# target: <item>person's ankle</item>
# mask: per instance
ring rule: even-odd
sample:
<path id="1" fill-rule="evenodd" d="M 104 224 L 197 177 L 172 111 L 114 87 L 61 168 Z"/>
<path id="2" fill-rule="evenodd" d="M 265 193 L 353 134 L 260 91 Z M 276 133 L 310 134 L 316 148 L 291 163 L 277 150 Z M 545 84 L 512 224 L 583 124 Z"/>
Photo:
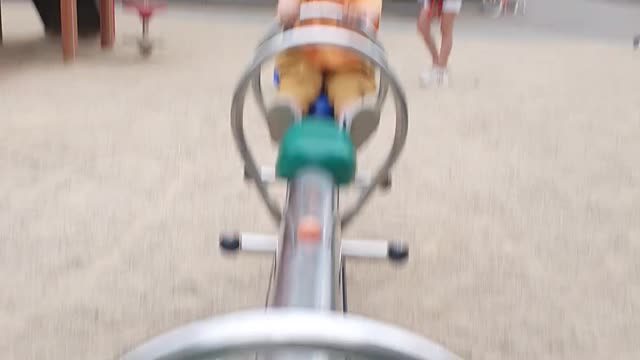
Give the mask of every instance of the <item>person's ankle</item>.
<path id="1" fill-rule="evenodd" d="M 448 72 L 448 68 L 445 66 L 438 65 L 434 65 L 432 69 L 437 72 L 442 73 L 444 73 L 443 74 Z"/>

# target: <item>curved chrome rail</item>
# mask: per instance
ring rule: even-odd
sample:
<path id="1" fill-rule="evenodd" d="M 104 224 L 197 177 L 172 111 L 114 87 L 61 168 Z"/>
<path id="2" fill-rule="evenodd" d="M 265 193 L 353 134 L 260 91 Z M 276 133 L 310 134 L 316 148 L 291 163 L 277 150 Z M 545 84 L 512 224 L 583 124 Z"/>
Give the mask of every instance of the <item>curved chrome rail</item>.
<path id="1" fill-rule="evenodd" d="M 342 226 L 347 226 L 366 202 L 373 191 L 388 175 L 405 144 L 408 127 L 408 114 L 405 94 L 393 72 L 388 65 L 384 49 L 376 42 L 361 34 L 344 28 L 321 25 L 308 25 L 303 27 L 294 28 L 277 34 L 263 41 L 257 48 L 255 57 L 242 76 L 235 90 L 232 102 L 231 116 L 232 128 L 236 143 L 243 158 L 248 175 L 255 181 L 259 192 L 275 221 L 279 223 L 282 218 L 282 213 L 277 203 L 269 195 L 266 185 L 261 182 L 257 165 L 254 157 L 250 151 L 244 134 L 243 123 L 244 104 L 247 90 L 251 82 L 260 76 L 260 71 L 263 64 L 277 55 L 287 50 L 307 46 L 319 45 L 332 46 L 352 51 L 362 56 L 380 69 L 380 75 L 383 80 L 381 88 L 388 86 L 394 96 L 396 112 L 396 125 L 394 141 L 390 151 L 382 165 L 376 172 L 369 186 L 363 189 L 356 203 L 345 211 L 341 220 Z"/>
<path id="2" fill-rule="evenodd" d="M 124 356 L 120 360 L 153 360 L 218 359 L 223 356 L 266 352 L 285 349 L 317 349 L 374 360 L 456 360 L 460 358 L 439 345 L 400 328 L 361 317 L 325 312 L 274 309 L 266 311 L 250 311 L 227 315 L 190 324 L 154 338 Z"/>
<path id="3" fill-rule="evenodd" d="M 357 23 L 351 23 L 345 20 L 343 16 L 343 6 L 339 4 L 328 2 L 301 3 L 299 21 L 324 20 L 334 21 L 343 27 L 352 30 L 357 31 L 372 41 L 382 48 L 384 46 L 377 40 L 377 33 L 374 26 L 367 19 L 362 19 Z M 261 81 L 261 73 L 258 72 L 252 83 L 252 86 L 255 98 L 262 115 L 265 116 L 267 111 L 262 90 Z M 376 108 L 380 113 L 388 92 L 388 84 L 384 76 L 380 75 L 377 99 L 376 104 Z M 280 24 L 278 20 L 274 20 L 269 26 L 265 34 L 259 42 L 259 45 L 285 30 Z"/>

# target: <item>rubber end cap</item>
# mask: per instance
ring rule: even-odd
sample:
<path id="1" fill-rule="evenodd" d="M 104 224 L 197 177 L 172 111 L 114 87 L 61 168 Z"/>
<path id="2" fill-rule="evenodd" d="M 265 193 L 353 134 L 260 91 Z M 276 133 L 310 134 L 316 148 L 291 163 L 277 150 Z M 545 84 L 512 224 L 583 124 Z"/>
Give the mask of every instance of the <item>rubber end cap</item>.
<path id="1" fill-rule="evenodd" d="M 390 174 L 388 174 L 380 183 L 379 185 L 381 189 L 386 191 L 391 189 L 392 185 L 392 179 Z"/>
<path id="2" fill-rule="evenodd" d="M 398 262 L 403 262 L 407 260 L 409 255 L 409 249 L 407 245 L 403 243 L 399 242 L 393 242 L 389 244 L 388 251 L 388 257 L 391 261 Z"/>
<path id="3" fill-rule="evenodd" d="M 220 237 L 219 242 L 220 248 L 226 251 L 238 251 L 240 248 L 240 236 L 237 234 L 222 234 Z"/>

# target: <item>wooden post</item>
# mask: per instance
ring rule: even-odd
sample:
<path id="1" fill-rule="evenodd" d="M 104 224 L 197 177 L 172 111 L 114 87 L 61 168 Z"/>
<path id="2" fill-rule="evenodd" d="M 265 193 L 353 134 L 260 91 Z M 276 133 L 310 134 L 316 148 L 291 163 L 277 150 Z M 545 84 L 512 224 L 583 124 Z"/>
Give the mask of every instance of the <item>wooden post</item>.
<path id="1" fill-rule="evenodd" d="M 64 61 L 71 62 L 75 59 L 78 45 L 77 0 L 60 0 L 61 30 L 63 57 Z"/>
<path id="2" fill-rule="evenodd" d="M 113 47 L 115 38 L 115 21 L 114 0 L 100 0 L 100 16 L 101 38 L 101 45 L 103 49 L 110 49 Z"/>

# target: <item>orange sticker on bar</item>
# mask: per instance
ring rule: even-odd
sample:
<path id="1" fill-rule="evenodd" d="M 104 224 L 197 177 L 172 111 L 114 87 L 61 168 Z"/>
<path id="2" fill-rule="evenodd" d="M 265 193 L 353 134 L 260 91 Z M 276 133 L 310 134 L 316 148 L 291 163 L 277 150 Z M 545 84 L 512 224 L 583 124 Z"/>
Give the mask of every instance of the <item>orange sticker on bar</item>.
<path id="1" fill-rule="evenodd" d="M 322 231 L 321 226 L 319 222 L 315 217 L 311 216 L 307 216 L 300 219 L 298 224 L 297 235 L 298 241 L 305 242 L 312 242 L 319 241 L 321 237 Z"/>

